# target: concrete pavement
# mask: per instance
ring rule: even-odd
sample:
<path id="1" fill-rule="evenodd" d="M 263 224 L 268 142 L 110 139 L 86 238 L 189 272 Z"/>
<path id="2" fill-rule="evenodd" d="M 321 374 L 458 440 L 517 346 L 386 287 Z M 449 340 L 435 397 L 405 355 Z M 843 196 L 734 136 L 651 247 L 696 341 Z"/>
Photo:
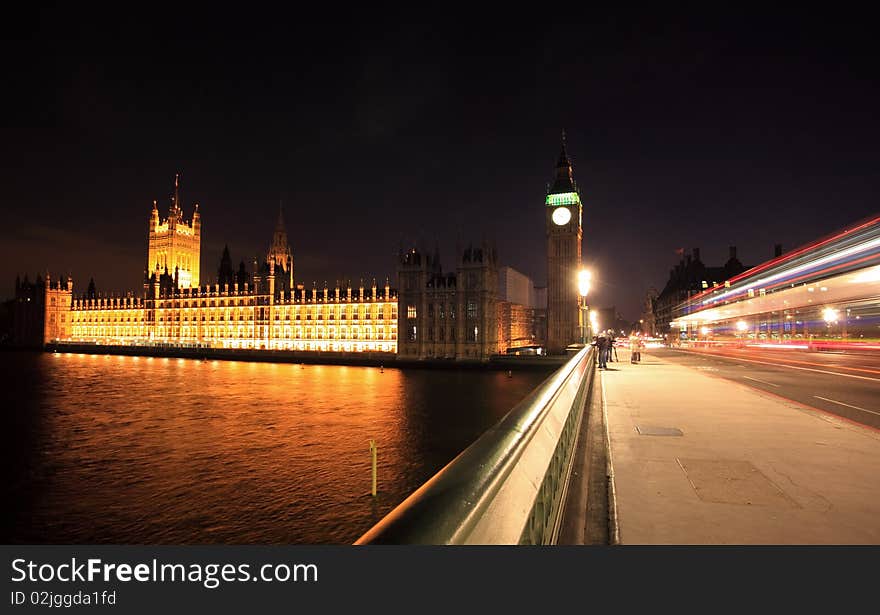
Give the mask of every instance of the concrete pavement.
<path id="1" fill-rule="evenodd" d="M 601 370 L 594 395 L 603 395 L 611 467 L 618 534 L 621 544 L 880 544 L 880 432 L 767 393 L 643 352 L 642 364 L 630 365 L 628 351 L 619 351 L 621 362 L 609 363 L 609 370 Z"/>

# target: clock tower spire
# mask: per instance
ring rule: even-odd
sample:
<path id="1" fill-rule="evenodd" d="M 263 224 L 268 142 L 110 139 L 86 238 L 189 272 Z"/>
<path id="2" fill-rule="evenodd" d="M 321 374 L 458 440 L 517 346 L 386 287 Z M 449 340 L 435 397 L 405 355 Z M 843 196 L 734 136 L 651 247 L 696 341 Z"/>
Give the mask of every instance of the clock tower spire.
<path id="1" fill-rule="evenodd" d="M 582 220 L 582 206 L 579 190 L 573 176 L 573 169 L 566 150 L 566 138 L 563 130 L 561 151 L 556 166 L 555 179 L 545 198 L 548 276 L 547 347 L 549 353 L 563 353 L 568 345 L 578 340 L 578 309 L 577 275 L 581 266 Z"/>
<path id="2" fill-rule="evenodd" d="M 562 147 L 556 167 L 556 177 L 553 186 L 549 192 L 556 193 L 577 192 L 576 185 L 573 179 L 573 173 L 571 164 L 566 151 L 566 139 L 565 132 L 563 129 L 562 134 Z"/>

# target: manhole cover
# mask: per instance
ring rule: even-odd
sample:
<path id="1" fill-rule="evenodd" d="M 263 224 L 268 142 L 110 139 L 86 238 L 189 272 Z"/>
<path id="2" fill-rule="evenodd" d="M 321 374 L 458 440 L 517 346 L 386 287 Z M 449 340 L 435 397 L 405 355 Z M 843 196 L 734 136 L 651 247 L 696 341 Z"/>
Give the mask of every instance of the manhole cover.
<path id="1" fill-rule="evenodd" d="M 636 428 L 637 432 L 641 435 L 662 436 L 681 436 L 684 434 L 680 429 L 672 427 L 644 426 L 637 425 Z"/>

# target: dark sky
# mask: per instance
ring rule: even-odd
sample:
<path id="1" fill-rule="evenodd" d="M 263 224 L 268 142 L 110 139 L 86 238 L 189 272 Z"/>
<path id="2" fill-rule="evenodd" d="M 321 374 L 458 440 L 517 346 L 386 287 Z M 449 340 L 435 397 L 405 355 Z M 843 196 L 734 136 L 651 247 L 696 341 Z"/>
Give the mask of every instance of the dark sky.
<path id="1" fill-rule="evenodd" d="M 70 272 L 79 291 L 93 275 L 100 291 L 139 289 L 146 258 L 146 227 L 153 198 L 165 216 L 174 174 L 179 169 L 186 214 L 199 201 L 203 220 L 202 283 L 215 276 L 221 250 L 228 243 L 235 261 L 265 253 L 282 199 L 300 282 L 393 275 L 398 246 L 439 244 L 445 267 L 453 267 L 454 243 L 495 239 L 502 261 L 545 283 L 544 193 L 557 159 L 563 127 L 584 204 L 584 253 L 597 281 L 591 304 L 613 305 L 633 320 L 648 286 L 663 287 L 679 247 L 700 247 L 706 264 L 723 264 L 730 245 L 737 245 L 741 261 L 754 265 L 770 257 L 775 242 L 789 249 L 877 211 L 880 132 L 876 33 L 867 15 L 730 12 L 677 14 L 642 11 L 565 15 L 555 24 L 525 14 L 516 24 L 464 14 L 401 25 L 373 14 L 349 15 L 340 6 L 319 20 L 242 5 L 226 12 L 215 3 L 185 15 L 175 6 L 84 11 L 74 6 L 9 16 L 3 34 L 2 188 L 5 222 L 0 240 L 0 279 L 8 297 L 17 272 Z"/>

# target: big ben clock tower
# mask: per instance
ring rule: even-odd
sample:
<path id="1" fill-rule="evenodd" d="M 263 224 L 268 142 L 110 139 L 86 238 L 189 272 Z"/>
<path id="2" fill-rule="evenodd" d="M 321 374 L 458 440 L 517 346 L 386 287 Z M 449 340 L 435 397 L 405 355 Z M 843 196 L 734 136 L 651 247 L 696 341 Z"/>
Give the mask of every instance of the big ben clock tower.
<path id="1" fill-rule="evenodd" d="M 557 163 L 555 180 L 545 199 L 546 219 L 548 276 L 547 349 L 550 354 L 562 353 L 568 345 L 578 340 L 578 292 L 577 275 L 581 265 L 582 221 L 582 206 L 578 189 L 573 177 L 572 168 L 565 149 L 565 136 L 563 132 L 562 149 Z"/>

